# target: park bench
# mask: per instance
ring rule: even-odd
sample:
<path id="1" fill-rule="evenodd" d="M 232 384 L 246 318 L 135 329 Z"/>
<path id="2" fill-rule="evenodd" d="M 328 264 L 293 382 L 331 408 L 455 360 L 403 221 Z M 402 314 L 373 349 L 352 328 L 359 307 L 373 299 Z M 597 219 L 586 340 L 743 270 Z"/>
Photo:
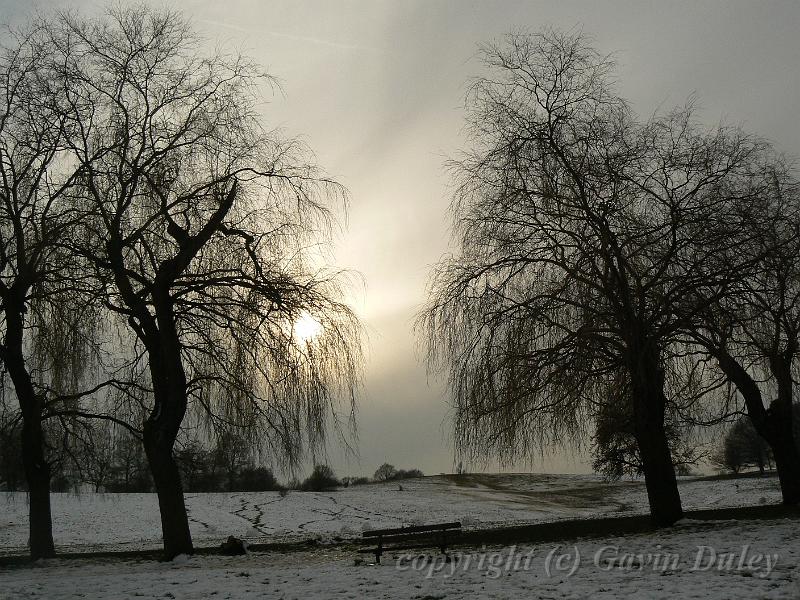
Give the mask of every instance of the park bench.
<path id="1" fill-rule="evenodd" d="M 371 553 L 375 555 L 376 563 L 379 564 L 382 553 L 388 550 L 402 550 L 418 548 L 426 548 L 437 547 L 444 554 L 454 538 L 461 534 L 461 522 L 445 523 L 366 531 L 362 535 L 362 537 L 376 544 L 376 548 L 367 548 L 357 551 L 361 553 Z"/>

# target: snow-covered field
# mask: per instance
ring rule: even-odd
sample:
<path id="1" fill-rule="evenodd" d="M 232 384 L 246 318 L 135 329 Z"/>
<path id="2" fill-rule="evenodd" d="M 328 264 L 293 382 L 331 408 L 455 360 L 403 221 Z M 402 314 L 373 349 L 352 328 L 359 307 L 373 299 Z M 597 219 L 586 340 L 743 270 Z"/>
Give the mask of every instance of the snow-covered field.
<path id="1" fill-rule="evenodd" d="M 230 534 L 255 542 L 358 536 L 366 529 L 458 520 L 470 529 L 540 522 L 566 518 L 643 513 L 647 511 L 647 499 L 642 481 L 625 481 L 609 484 L 598 477 L 583 475 L 468 475 L 458 478 L 437 476 L 395 483 L 358 486 L 327 493 L 291 492 L 282 497 L 278 492 L 250 493 L 187 494 L 187 504 L 196 546 L 216 546 Z M 59 550 L 77 551 L 156 548 L 160 546 L 160 523 L 156 497 L 152 494 L 53 494 L 54 539 Z M 780 496 L 776 477 L 724 480 L 681 479 L 680 489 L 685 508 L 709 508 L 779 502 Z M 27 501 L 24 493 L 1 493 L 0 502 L 0 554 L 24 553 L 27 539 Z"/>
<path id="2" fill-rule="evenodd" d="M 735 598 L 800 599 L 800 549 L 796 520 L 702 522 L 688 519 L 664 533 L 548 544 L 481 548 L 452 552 L 450 563 L 439 555 L 389 553 L 380 566 L 367 563 L 350 548 L 324 543 L 286 554 L 254 552 L 242 557 L 198 556 L 162 563 L 147 559 L 93 558 L 47 560 L 0 568 L 0 599 L 111 598 L 242 599 L 253 598 L 399 598 L 428 599 L 489 598 L 614 599 Z M 471 529 L 581 517 L 646 513 L 646 490 L 640 480 L 607 484 L 597 477 L 570 475 L 469 475 L 460 477 L 432 477 L 395 483 L 367 485 L 325 493 L 258 493 L 188 494 L 187 499 L 196 546 L 217 545 L 230 534 L 258 542 L 358 536 L 364 529 L 427 522 L 459 520 Z M 61 551 L 158 548 L 160 540 L 156 498 L 150 494 L 54 494 L 53 503 L 56 542 Z M 731 480 L 682 479 L 679 486 L 685 508 L 711 508 L 779 502 L 780 494 L 775 477 L 756 477 Z M 0 524 L 0 554 L 24 553 L 27 523 L 26 495 L 5 493 Z"/>
<path id="3" fill-rule="evenodd" d="M 0 569 L 0 599 L 33 599 L 52 600 L 65 598 L 116 599 L 128 598 L 223 599 L 277 598 L 310 600 L 328 598 L 400 598 L 427 599 L 492 598 L 605 599 L 630 598 L 643 600 L 701 598 L 719 600 L 746 598 L 796 600 L 800 595 L 800 555 L 796 519 L 758 522 L 685 522 L 661 535 L 636 535 L 555 546 L 524 546 L 479 549 L 469 554 L 454 554 L 452 563 L 423 561 L 418 555 L 386 558 L 382 565 L 355 564 L 354 555 L 333 549 L 286 554 L 255 554 L 231 558 L 215 556 L 180 557 L 173 562 L 59 559 L 40 561 L 34 565 Z"/>

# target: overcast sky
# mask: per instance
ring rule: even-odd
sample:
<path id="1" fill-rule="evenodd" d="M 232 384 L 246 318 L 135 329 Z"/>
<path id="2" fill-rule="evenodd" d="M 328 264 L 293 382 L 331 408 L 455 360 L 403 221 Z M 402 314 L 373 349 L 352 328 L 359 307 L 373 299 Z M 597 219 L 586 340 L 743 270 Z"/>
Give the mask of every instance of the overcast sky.
<path id="1" fill-rule="evenodd" d="M 361 272 L 366 288 L 354 292 L 353 302 L 370 332 L 365 394 L 359 405 L 359 459 L 345 459 L 332 447 L 330 459 L 339 474 L 371 474 L 382 461 L 435 473 L 453 469 L 453 452 L 449 442 L 448 401 L 440 382 L 427 380 L 412 330 L 413 318 L 423 301 L 429 268 L 448 249 L 448 179 L 442 163 L 462 146 L 464 82 L 480 68 L 474 58 L 477 44 L 499 38 L 513 29 L 578 28 L 594 37 L 599 51 L 616 53 L 620 90 L 642 115 L 683 102 L 695 92 L 709 125 L 726 119 L 772 140 L 780 151 L 800 156 L 800 2 L 592 2 L 350 1 L 188 0 L 168 4 L 190 17 L 211 42 L 232 45 L 259 61 L 282 82 L 283 93 L 273 97 L 264 111 L 269 124 L 303 137 L 316 153 L 319 163 L 351 191 L 347 232 L 336 242 L 337 265 Z M 560 452 L 533 464 L 511 465 L 509 469 L 557 472 L 585 472 L 587 461 Z M 25 0 L 0 0 L 0 22 L 20 22 L 33 5 Z M 40 8 L 74 6 L 89 14 L 102 8 L 103 2 L 34 2 Z"/>

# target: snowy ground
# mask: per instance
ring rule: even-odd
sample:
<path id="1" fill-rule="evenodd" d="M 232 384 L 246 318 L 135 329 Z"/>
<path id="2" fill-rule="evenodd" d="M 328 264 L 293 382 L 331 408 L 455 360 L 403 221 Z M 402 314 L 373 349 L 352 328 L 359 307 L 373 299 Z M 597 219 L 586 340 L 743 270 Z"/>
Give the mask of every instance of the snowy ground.
<path id="1" fill-rule="evenodd" d="M 540 522 L 566 518 L 645 513 L 648 507 L 643 483 L 631 480 L 609 484 L 592 475 L 495 475 L 468 475 L 460 478 L 430 477 L 398 483 L 365 485 L 326 493 L 249 493 L 187 494 L 187 505 L 196 546 L 216 546 L 230 534 L 256 542 L 304 539 L 312 537 L 355 537 L 366 529 L 458 520 L 470 529 Z M 53 494 L 54 537 L 58 549 L 74 551 L 155 548 L 160 546 L 160 524 L 156 498 L 153 494 Z M 684 508 L 707 508 L 772 503 L 780 501 L 777 479 L 773 477 L 710 481 L 685 477 L 679 482 Z M 25 493 L 0 493 L 0 554 L 26 553 L 27 537 L 27 505 Z"/>
<path id="2" fill-rule="evenodd" d="M 214 556 L 180 557 L 174 562 L 56 559 L 23 566 L 0 569 L 0 595 L 1 599 L 126 598 L 224 599 L 277 598 L 312 600 L 318 598 L 406 598 L 419 599 L 498 598 L 599 599 L 634 598 L 643 600 L 685 598 L 724 600 L 737 598 L 792 599 L 800 598 L 800 555 L 796 519 L 755 522 L 685 522 L 665 534 L 583 541 L 557 546 L 522 546 L 480 549 L 470 554 L 455 555 L 452 563 L 422 561 L 418 556 L 388 556 L 382 565 L 355 564 L 354 554 L 332 549 L 286 554 L 256 554 L 232 558 Z"/>

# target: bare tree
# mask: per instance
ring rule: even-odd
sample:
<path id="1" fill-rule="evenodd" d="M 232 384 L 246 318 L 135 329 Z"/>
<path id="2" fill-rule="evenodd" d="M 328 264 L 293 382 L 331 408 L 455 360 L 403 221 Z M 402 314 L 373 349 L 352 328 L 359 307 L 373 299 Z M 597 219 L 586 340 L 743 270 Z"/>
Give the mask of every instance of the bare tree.
<path id="1" fill-rule="evenodd" d="M 678 315 L 673 305 L 695 288 L 718 290 L 729 275 L 708 260 L 709 248 L 725 244 L 722 224 L 712 233 L 706 226 L 729 200 L 722 184 L 737 173 L 758 144 L 736 129 L 703 130 L 693 121 L 691 105 L 640 123 L 612 86 L 613 62 L 597 53 L 582 36 L 549 31 L 537 35 L 511 34 L 504 45 L 485 46 L 481 54 L 489 73 L 473 83 L 468 98 L 468 129 L 475 147 L 452 166 L 458 183 L 453 206 L 457 254 L 443 261 L 434 272 L 430 301 L 419 322 L 428 344 L 429 365 L 447 370 L 455 398 L 456 440 L 461 450 L 481 457 L 492 451 L 506 459 L 530 455 L 554 444 L 572 446 L 587 438 L 600 408 L 627 388 L 634 432 L 654 523 L 667 526 L 681 517 L 682 511 L 665 424 L 666 413 L 689 414 L 720 384 L 701 361 L 686 370 L 679 335 L 687 315 Z"/>
<path id="2" fill-rule="evenodd" d="M 750 419 L 746 416 L 741 416 L 726 433 L 717 450 L 711 457 L 712 463 L 722 469 L 738 474 L 746 466 L 756 466 L 761 474 L 764 474 L 766 468 L 772 468 L 772 457 L 768 445 L 755 429 Z"/>
<path id="3" fill-rule="evenodd" d="M 322 444 L 327 425 L 352 423 L 360 357 L 358 323 L 349 309 L 339 301 L 338 275 L 324 270 L 316 244 L 334 223 L 327 201 L 344 198 L 342 188 L 319 173 L 302 145 L 261 128 L 257 93 L 266 76 L 248 60 L 237 55 L 204 54 L 201 41 L 178 14 L 139 9 L 112 9 L 103 19 L 87 20 L 65 14 L 51 33 L 60 52 L 54 62 L 63 65 L 64 92 L 77 135 L 70 137 L 73 153 L 82 170 L 81 197 L 87 204 L 74 250 L 92 263 L 95 277 L 104 284 L 106 308 L 123 318 L 135 335 L 137 347 L 152 382 L 151 404 L 141 432 L 159 500 L 165 551 L 168 557 L 193 550 L 173 447 L 187 411 L 249 432 L 248 441 L 263 445 L 289 464 L 297 464 L 305 450 Z M 298 335 L 295 325 L 302 318 L 320 324 L 317 336 Z M 336 410 L 338 397 L 347 401 L 344 421 Z"/>
<path id="4" fill-rule="evenodd" d="M 784 160 L 766 153 L 753 162 L 747 183 L 750 189 L 726 215 L 728 220 L 753 233 L 737 243 L 719 251 L 717 260 L 728 262 L 737 276 L 727 292 L 711 304 L 701 292 L 685 298 L 693 311 L 697 302 L 704 304 L 704 310 L 696 311 L 697 323 L 688 333 L 719 366 L 741 397 L 754 428 L 770 447 L 776 463 L 784 504 L 800 503 L 800 457 L 794 437 L 792 411 L 796 372 L 800 355 L 800 189 L 791 169 Z"/>
<path id="5" fill-rule="evenodd" d="M 50 509 L 50 468 L 46 448 L 48 436 L 43 425 L 50 411 L 64 408 L 66 393 L 74 404 L 81 397 L 81 379 L 93 357 L 98 320 L 89 285 L 78 258 L 66 250 L 62 241 L 69 236 L 78 216 L 68 192 L 79 172 L 73 161 L 68 160 L 66 140 L 69 127 L 48 62 L 53 49 L 43 23 L 36 23 L 18 31 L 9 31 L 0 58 L 0 319 L 3 337 L 0 349 L 4 381 L 10 380 L 20 408 L 22 460 L 29 492 L 30 550 L 32 559 L 54 555 Z M 55 431 L 49 437 L 57 440 L 61 433 Z"/>
<path id="6" fill-rule="evenodd" d="M 88 434 L 82 441 L 82 455 L 78 461 L 77 466 L 83 480 L 91 483 L 96 493 L 104 492 L 113 475 L 116 450 L 116 441 L 113 428 L 109 423 L 96 424 L 88 430 Z"/>
<path id="7" fill-rule="evenodd" d="M 118 428 L 115 443 L 113 489 L 110 491 L 139 492 L 150 491 L 152 486 L 149 480 L 149 470 L 140 438 L 132 434 L 128 429 Z"/>
<path id="8" fill-rule="evenodd" d="M 214 449 L 214 455 L 215 463 L 221 467 L 225 476 L 225 490 L 234 490 L 238 474 L 241 470 L 248 462 L 250 450 L 249 445 L 245 437 L 237 434 L 238 432 L 229 428 L 220 428 Z"/>
<path id="9" fill-rule="evenodd" d="M 389 481 L 395 478 L 397 474 L 397 469 L 392 465 L 388 463 L 383 463 L 375 472 L 373 478 L 377 481 Z"/>

